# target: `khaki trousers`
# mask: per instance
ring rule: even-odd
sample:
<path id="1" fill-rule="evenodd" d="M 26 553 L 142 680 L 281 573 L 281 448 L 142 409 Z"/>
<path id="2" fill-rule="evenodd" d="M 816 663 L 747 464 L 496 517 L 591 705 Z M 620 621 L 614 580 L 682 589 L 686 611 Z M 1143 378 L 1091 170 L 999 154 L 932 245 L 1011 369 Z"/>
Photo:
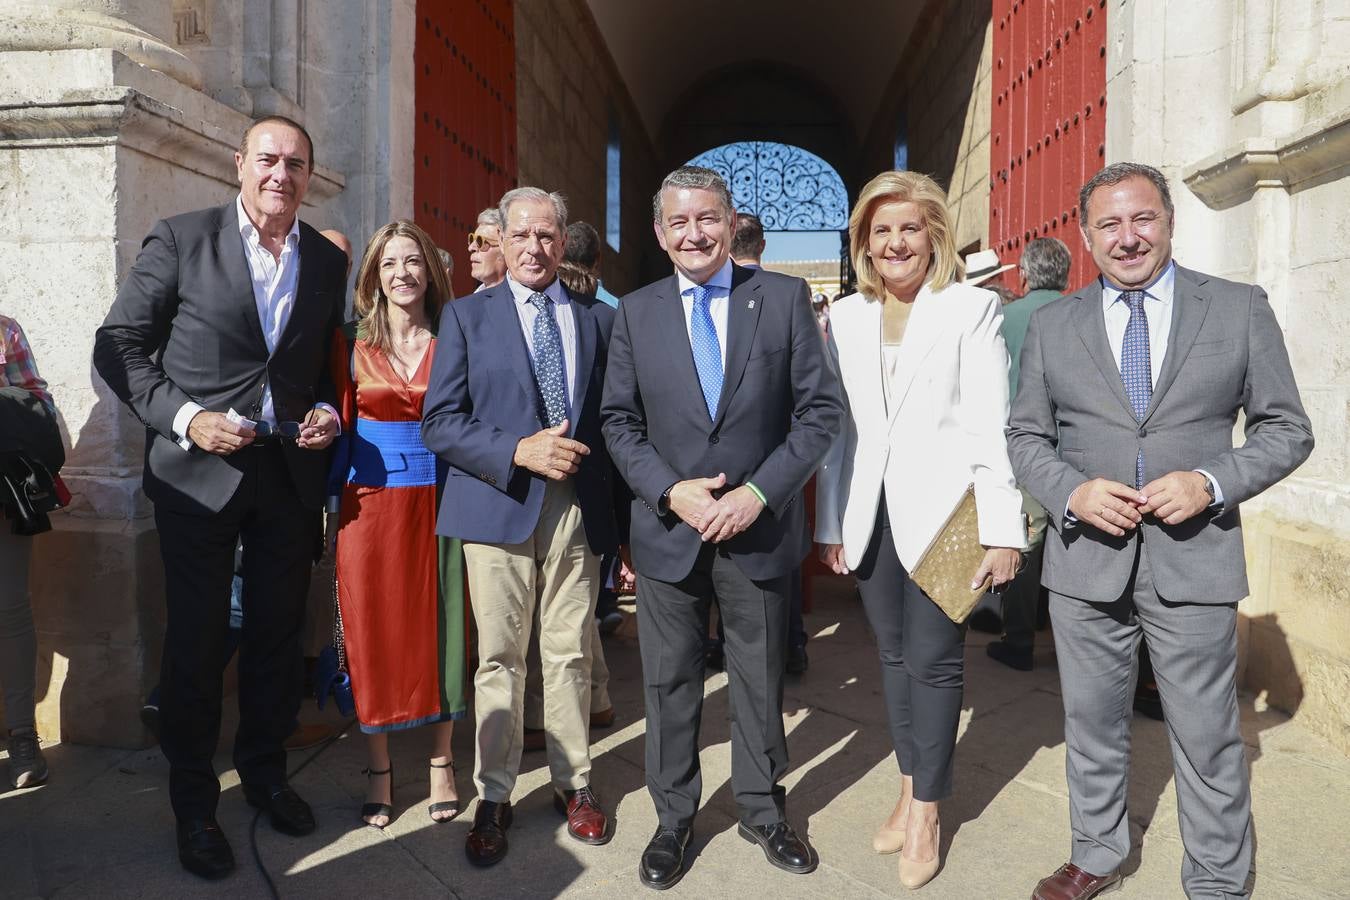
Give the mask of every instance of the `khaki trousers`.
<path id="1" fill-rule="evenodd" d="M 560 789 L 575 789 L 589 784 L 590 658 L 600 559 L 587 546 L 580 508 L 571 482 L 548 483 L 537 527 L 531 536 L 519 544 L 463 543 L 473 612 L 478 632 L 479 666 L 474 680 L 477 748 L 474 779 L 480 798 L 494 802 L 509 802 L 518 772 L 523 745 L 523 708 L 528 644 L 537 616 L 543 686 L 547 752 L 553 784 Z"/>
<path id="2" fill-rule="evenodd" d="M 527 656 L 527 676 L 524 706 L 524 727 L 531 729 L 541 729 L 545 728 L 542 678 L 539 654 L 538 641 L 532 638 Z M 595 712 L 610 709 L 613 705 L 607 689 L 609 673 L 602 643 L 598 630 L 598 619 L 592 615 L 591 660 L 590 711 Z"/>

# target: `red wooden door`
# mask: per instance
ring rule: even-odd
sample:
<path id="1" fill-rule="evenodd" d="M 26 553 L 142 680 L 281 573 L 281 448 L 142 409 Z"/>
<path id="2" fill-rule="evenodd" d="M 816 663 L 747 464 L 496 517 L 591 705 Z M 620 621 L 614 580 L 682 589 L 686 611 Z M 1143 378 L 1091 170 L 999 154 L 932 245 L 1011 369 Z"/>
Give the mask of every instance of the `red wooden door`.
<path id="1" fill-rule="evenodd" d="M 1004 263 L 1016 262 L 1028 241 L 1047 236 L 1064 240 L 1073 257 L 1069 288 L 1080 287 L 1098 274 L 1081 240 L 1076 197 L 1080 186 L 1105 164 L 1106 0 L 992 0 L 993 34 L 990 243 Z M 1001 277 L 1002 282 L 1015 288 L 1018 274 L 1014 268 Z"/>
<path id="2" fill-rule="evenodd" d="M 473 230 L 479 210 L 496 203 L 503 193 L 515 185 L 517 171 L 513 0 L 484 0 L 452 3 L 445 0 L 418 0 L 415 48 L 415 161 L 414 194 L 415 219 L 455 260 L 454 286 L 457 295 L 469 292 L 475 286 L 468 272 L 466 237 Z"/>

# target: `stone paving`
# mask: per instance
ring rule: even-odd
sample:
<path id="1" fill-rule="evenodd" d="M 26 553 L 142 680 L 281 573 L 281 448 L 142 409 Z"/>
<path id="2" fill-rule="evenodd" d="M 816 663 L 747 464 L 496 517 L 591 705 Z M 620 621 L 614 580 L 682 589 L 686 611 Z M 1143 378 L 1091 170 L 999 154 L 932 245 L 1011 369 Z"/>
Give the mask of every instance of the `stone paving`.
<path id="1" fill-rule="evenodd" d="M 383 833 L 359 824 L 364 753 L 359 735 L 349 732 L 306 765 L 292 781 L 317 810 L 319 832 L 300 840 L 276 834 L 262 821 L 256 831 L 257 856 L 283 897 L 624 898 L 650 896 L 637 882 L 636 862 L 656 822 L 644 785 L 639 660 L 631 628 L 606 641 L 618 720 L 595 744 L 593 784 L 617 817 L 617 836 L 604 848 L 571 842 L 551 805 L 544 754 L 525 755 L 508 859 L 490 871 L 470 868 L 461 850 L 470 815 L 436 826 L 426 815 L 428 738 L 416 733 L 394 737 L 396 820 Z M 789 681 L 784 705 L 793 767 L 787 778 L 789 817 L 820 851 L 821 867 L 811 876 L 790 876 L 766 865 L 759 850 L 737 836 L 730 786 L 725 674 L 709 676 L 702 734 L 705 805 L 696 823 L 689 872 L 670 897 L 871 898 L 906 894 L 896 878 L 896 860 L 870 851 L 871 831 L 894 804 L 898 782 L 884 718 L 874 646 L 847 582 L 821 578 L 809 617 L 811 670 Z M 249 844 L 253 811 L 244 805 L 224 741 L 217 765 L 225 774 L 219 816 L 240 864 L 233 877 L 212 885 L 182 872 L 176 862 L 163 759 L 156 749 L 126 751 L 67 745 L 47 747 L 54 778 L 45 788 L 0 794 L 0 897 L 110 898 L 267 897 L 269 890 Z M 957 752 L 957 787 L 942 811 L 944 870 L 920 895 L 931 898 L 1027 898 L 1037 879 L 1065 861 L 1069 848 L 1060 693 L 1048 634 L 1041 634 L 1035 672 L 1018 673 L 994 664 L 982 651 L 988 637 L 973 634 L 968 643 L 966 703 Z M 1263 711 L 1247 696 L 1241 706 L 1252 769 L 1257 852 L 1252 896 L 1272 899 L 1350 897 L 1350 761 L 1281 713 Z M 1136 716 L 1130 816 L 1135 845 L 1120 898 L 1179 898 L 1181 849 L 1165 726 Z M 466 723 L 455 734 L 461 795 L 471 795 L 472 730 Z M 323 716 L 307 705 L 306 720 Z"/>

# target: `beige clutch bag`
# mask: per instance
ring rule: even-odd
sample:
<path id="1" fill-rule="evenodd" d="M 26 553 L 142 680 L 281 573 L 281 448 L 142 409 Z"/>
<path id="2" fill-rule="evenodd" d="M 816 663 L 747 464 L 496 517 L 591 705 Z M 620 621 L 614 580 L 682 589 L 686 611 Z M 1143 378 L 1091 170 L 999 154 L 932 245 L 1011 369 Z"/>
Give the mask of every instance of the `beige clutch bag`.
<path id="1" fill-rule="evenodd" d="M 979 540 L 978 516 L 974 488 L 972 483 L 967 488 L 951 513 L 910 574 L 913 581 L 956 623 L 963 623 L 992 584 L 991 575 L 978 590 L 971 591 L 970 583 L 986 552 Z"/>

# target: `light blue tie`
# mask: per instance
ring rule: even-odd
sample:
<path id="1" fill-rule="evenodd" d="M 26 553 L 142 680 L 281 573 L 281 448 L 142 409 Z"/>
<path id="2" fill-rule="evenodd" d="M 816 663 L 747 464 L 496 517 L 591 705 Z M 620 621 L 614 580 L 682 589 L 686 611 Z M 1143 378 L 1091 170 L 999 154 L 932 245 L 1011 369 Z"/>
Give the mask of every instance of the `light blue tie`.
<path id="1" fill-rule="evenodd" d="M 692 289 L 693 300 L 690 325 L 691 345 L 694 361 L 710 419 L 715 419 L 724 378 L 723 366 L 719 340 L 710 312 L 709 289 L 702 285 L 695 285 Z"/>
<path id="2" fill-rule="evenodd" d="M 543 293 L 535 292 L 529 297 L 529 301 L 538 311 L 532 328 L 534 373 L 542 404 L 541 417 L 548 427 L 556 426 L 567 417 L 567 394 L 564 359 L 561 336 L 553 311 L 554 301 Z"/>
<path id="3" fill-rule="evenodd" d="M 1129 307 L 1130 315 L 1122 342 L 1121 359 L 1121 375 L 1131 408 L 1137 420 L 1142 422 L 1151 401 L 1152 391 L 1152 377 L 1147 316 L 1144 309 L 1144 293 L 1137 291 L 1122 292 L 1121 298 Z M 1145 482 L 1143 454 L 1141 449 L 1136 460 L 1135 488 L 1142 488 Z"/>

